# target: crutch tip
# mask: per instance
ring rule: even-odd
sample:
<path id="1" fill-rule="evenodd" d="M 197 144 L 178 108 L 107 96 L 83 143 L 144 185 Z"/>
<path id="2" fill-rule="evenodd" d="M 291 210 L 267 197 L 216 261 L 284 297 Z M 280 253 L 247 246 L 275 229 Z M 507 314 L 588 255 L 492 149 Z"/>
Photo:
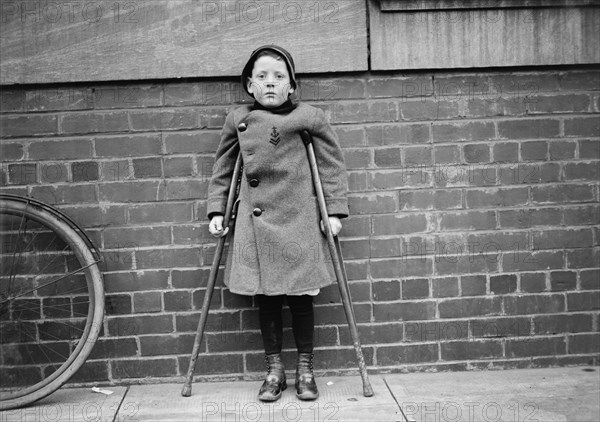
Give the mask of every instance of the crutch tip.
<path id="1" fill-rule="evenodd" d="M 372 397 L 374 394 L 374 392 L 371 386 L 372 385 L 367 385 L 369 386 L 364 386 L 363 391 L 363 395 L 366 397 Z"/>
<path id="2" fill-rule="evenodd" d="M 192 392 L 192 388 L 191 385 L 184 385 L 184 386 L 182 390 L 181 395 L 184 397 L 190 397 Z"/>

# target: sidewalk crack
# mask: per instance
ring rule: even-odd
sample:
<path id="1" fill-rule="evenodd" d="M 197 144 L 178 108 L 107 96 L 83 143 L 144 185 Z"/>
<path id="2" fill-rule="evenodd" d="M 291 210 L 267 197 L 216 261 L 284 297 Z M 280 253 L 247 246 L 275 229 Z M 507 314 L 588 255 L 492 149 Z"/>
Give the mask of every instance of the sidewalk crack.
<path id="1" fill-rule="evenodd" d="M 413 421 L 408 419 L 405 414 L 398 400 L 394 394 L 386 379 L 383 376 L 382 379 L 388 390 L 390 394 L 396 403 L 403 417 L 405 422 L 413 422 Z"/>
<path id="2" fill-rule="evenodd" d="M 125 393 L 124 393 L 120 402 L 115 412 L 112 422 L 117 422 L 118 420 L 119 413 L 123 404 L 124 401 L 130 389 L 130 386 L 127 386 L 126 389 Z"/>

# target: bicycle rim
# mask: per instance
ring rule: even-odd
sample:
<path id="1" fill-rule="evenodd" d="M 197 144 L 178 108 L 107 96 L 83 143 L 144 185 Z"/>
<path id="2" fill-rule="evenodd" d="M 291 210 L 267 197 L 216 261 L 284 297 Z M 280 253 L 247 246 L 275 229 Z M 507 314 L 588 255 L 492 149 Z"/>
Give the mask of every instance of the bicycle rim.
<path id="1" fill-rule="evenodd" d="M 0 371 L 3 375 L 0 381 L 0 410 L 11 409 L 29 404 L 50 394 L 59 388 L 82 366 L 89 355 L 102 327 L 104 302 L 103 282 L 96 260 L 87 243 L 59 212 L 52 212 L 29 202 L 0 198 L 0 234 L 3 240 L 0 246 L 0 259 L 2 266 L 0 273 Z"/>

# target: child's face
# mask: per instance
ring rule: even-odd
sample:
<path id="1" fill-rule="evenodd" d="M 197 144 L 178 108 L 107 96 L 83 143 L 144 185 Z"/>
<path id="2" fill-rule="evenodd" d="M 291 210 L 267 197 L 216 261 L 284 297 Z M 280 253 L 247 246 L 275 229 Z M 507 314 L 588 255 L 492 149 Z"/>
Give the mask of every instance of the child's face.
<path id="1" fill-rule="evenodd" d="M 248 78 L 248 89 L 253 95 L 256 100 L 264 107 L 276 107 L 287 101 L 289 94 L 294 91 L 291 85 L 288 71 L 285 62 L 269 56 L 261 56 L 255 62 L 252 72 L 252 76 Z"/>

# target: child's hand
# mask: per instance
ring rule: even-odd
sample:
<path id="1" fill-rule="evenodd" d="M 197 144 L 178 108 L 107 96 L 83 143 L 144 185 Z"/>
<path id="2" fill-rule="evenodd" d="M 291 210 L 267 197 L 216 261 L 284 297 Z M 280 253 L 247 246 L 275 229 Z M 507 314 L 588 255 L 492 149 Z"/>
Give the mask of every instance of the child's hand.
<path id="1" fill-rule="evenodd" d="M 328 219 L 329 219 L 329 223 L 331 227 L 333 236 L 337 236 L 337 235 L 341 230 L 342 226 L 341 222 L 339 218 L 334 216 L 329 216 Z M 323 221 L 320 222 L 321 229 L 325 234 L 325 230 L 324 226 Z"/>
<path id="2" fill-rule="evenodd" d="M 217 215 L 212 218 L 210 223 L 209 224 L 209 231 L 212 235 L 216 237 L 220 237 L 225 236 L 228 232 L 229 228 L 228 227 L 223 230 L 223 221 L 224 217 L 221 215 Z"/>

